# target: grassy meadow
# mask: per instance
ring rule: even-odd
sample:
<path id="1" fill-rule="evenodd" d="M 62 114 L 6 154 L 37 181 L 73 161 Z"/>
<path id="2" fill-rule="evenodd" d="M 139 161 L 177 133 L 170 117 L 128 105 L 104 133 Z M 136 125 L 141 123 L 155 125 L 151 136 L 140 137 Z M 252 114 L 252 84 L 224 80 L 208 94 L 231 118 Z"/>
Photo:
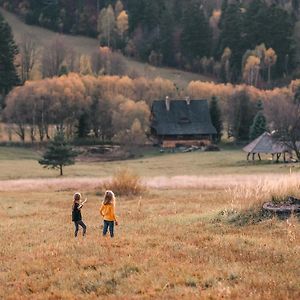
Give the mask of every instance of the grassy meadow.
<path id="1" fill-rule="evenodd" d="M 245 162 L 245 155 L 238 149 L 229 149 L 219 152 L 199 152 L 180 154 L 159 154 L 134 160 L 100 163 L 80 163 L 65 169 L 67 175 L 62 179 L 58 178 L 57 171 L 51 171 L 41 168 L 36 161 L 40 154 L 28 149 L 0 147 L 0 154 L 0 258 L 0 299 L 149 299 L 298 299 L 300 295 L 300 245 L 300 222 L 294 217 L 285 222 L 274 218 L 260 219 L 257 215 L 262 202 L 276 195 L 293 194 L 300 197 L 300 184 L 297 165 L 293 166 L 291 175 L 290 168 L 281 164 L 260 163 L 254 164 Z M 147 191 L 140 196 L 117 196 L 117 212 L 120 224 L 116 228 L 116 237 L 112 240 L 101 236 L 101 219 L 98 212 L 102 197 L 101 180 L 110 176 L 115 169 L 125 167 L 137 172 L 148 186 Z M 90 199 L 83 210 L 83 216 L 88 228 L 87 236 L 74 239 L 71 217 L 72 194 L 78 189 Z"/>

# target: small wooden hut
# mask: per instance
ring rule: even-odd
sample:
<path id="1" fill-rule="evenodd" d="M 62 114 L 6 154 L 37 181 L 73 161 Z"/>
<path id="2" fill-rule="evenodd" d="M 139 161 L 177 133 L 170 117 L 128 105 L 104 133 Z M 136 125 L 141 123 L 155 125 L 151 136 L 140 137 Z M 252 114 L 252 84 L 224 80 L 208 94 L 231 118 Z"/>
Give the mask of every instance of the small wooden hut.
<path id="1" fill-rule="evenodd" d="M 273 161 L 275 156 L 276 158 L 277 163 L 278 162 L 282 154 L 284 162 L 286 162 L 286 153 L 290 153 L 290 151 L 287 146 L 283 143 L 279 141 L 276 140 L 270 133 L 266 132 L 265 132 L 242 149 L 246 152 L 248 153 L 247 157 L 247 161 L 252 153 L 252 160 L 255 160 L 255 155 L 256 153 L 260 161 L 261 159 L 260 154 L 264 153 L 265 154 L 270 154 L 272 155 L 272 159 Z"/>

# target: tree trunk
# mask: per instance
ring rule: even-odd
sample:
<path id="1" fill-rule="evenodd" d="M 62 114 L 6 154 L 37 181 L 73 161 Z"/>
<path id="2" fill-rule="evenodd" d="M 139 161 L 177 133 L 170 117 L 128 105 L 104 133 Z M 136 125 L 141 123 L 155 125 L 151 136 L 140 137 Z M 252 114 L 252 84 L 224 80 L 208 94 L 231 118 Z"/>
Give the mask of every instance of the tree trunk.
<path id="1" fill-rule="evenodd" d="M 63 167 L 64 166 L 60 165 L 60 176 L 63 176 Z"/>

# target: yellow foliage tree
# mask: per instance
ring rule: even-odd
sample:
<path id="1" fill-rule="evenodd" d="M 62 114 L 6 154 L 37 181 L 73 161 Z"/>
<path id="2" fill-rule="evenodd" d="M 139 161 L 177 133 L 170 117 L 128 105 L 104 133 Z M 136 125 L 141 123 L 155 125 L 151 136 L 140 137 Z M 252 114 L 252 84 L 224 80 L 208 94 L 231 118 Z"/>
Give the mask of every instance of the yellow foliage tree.
<path id="1" fill-rule="evenodd" d="M 248 57 L 244 68 L 243 77 L 245 81 L 247 84 L 256 86 L 258 81 L 259 73 L 260 69 L 260 65 L 261 61 L 260 58 L 252 55 Z"/>
<path id="2" fill-rule="evenodd" d="M 265 53 L 264 62 L 268 69 L 268 83 L 270 83 L 271 79 L 271 67 L 276 64 L 277 60 L 277 56 L 275 52 L 272 48 L 270 48 L 265 51 Z"/>
<path id="3" fill-rule="evenodd" d="M 128 15 L 125 10 L 121 11 L 117 18 L 117 26 L 118 32 L 122 39 L 124 39 L 124 35 L 127 33 L 129 25 L 128 22 Z"/>

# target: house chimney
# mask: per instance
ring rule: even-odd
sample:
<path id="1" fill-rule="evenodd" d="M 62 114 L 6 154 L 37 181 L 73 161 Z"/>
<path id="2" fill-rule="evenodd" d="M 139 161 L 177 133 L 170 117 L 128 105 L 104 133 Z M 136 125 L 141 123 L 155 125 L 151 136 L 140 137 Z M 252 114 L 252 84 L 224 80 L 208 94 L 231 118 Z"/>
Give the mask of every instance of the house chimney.
<path id="1" fill-rule="evenodd" d="M 188 106 L 189 104 L 190 106 L 190 101 L 191 101 L 189 96 L 187 96 L 186 95 L 185 100 Z"/>
<path id="2" fill-rule="evenodd" d="M 166 110 L 169 111 L 170 111 L 170 100 L 168 96 L 165 97 Z"/>

